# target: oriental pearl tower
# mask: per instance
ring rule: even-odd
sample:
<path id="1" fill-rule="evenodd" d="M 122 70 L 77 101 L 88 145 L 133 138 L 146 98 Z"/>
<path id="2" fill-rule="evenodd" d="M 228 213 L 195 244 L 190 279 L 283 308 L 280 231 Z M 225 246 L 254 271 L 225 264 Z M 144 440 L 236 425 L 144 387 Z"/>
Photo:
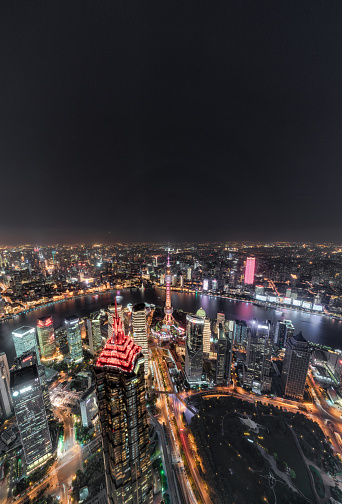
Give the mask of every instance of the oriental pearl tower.
<path id="1" fill-rule="evenodd" d="M 172 278 L 170 272 L 170 268 L 169 255 L 168 253 L 167 268 L 165 280 L 166 284 L 166 300 L 164 310 L 165 315 L 163 321 L 163 325 L 166 326 L 170 326 L 174 324 L 173 311 L 173 309 L 171 303 L 171 284 Z"/>

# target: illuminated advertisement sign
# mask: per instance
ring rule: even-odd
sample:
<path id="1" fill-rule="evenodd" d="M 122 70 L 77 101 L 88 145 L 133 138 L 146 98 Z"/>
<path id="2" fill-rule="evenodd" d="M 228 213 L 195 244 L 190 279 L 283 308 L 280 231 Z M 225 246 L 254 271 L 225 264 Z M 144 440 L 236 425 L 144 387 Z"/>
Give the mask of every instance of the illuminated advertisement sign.
<path id="1" fill-rule="evenodd" d="M 268 301 L 274 303 L 278 302 L 277 301 L 277 297 L 273 296 L 268 296 Z"/>
<path id="2" fill-rule="evenodd" d="M 203 290 L 206 291 L 207 291 L 209 287 L 209 283 L 208 279 L 204 279 L 203 282 Z"/>
<path id="3" fill-rule="evenodd" d="M 323 310 L 323 306 L 321 305 L 316 305 L 314 304 L 312 309 L 316 311 L 321 311 Z"/>
<path id="4" fill-rule="evenodd" d="M 284 303 L 287 304 L 292 304 L 292 299 L 288 297 L 285 297 L 283 300 Z"/>
<path id="5" fill-rule="evenodd" d="M 257 294 L 255 297 L 256 299 L 262 301 L 266 301 L 267 299 L 267 297 L 266 296 Z"/>
<path id="6" fill-rule="evenodd" d="M 294 299 L 293 301 L 293 305 L 296 306 L 300 306 L 302 305 L 302 301 L 300 300 Z"/>
<path id="7" fill-rule="evenodd" d="M 310 302 L 307 302 L 303 301 L 303 305 L 302 303 L 303 308 L 310 309 L 311 309 L 312 305 Z"/>

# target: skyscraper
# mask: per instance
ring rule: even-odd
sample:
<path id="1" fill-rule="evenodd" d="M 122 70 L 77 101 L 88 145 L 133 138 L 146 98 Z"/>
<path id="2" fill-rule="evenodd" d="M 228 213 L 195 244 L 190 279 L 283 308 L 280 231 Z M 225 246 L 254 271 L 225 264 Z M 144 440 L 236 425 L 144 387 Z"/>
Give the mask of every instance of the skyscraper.
<path id="1" fill-rule="evenodd" d="M 204 322 L 203 331 L 203 353 L 207 355 L 208 356 L 210 352 L 211 330 L 211 324 L 210 319 L 206 317 L 206 313 L 202 307 L 196 312 L 196 316 L 199 317 L 203 318 Z"/>
<path id="2" fill-rule="evenodd" d="M 165 278 L 166 286 L 166 298 L 164 310 L 164 316 L 163 325 L 169 327 L 174 323 L 173 313 L 173 309 L 171 303 L 171 285 L 172 279 L 170 271 L 170 267 L 169 256 L 168 254 L 167 269 Z"/>
<path id="3" fill-rule="evenodd" d="M 108 500 L 109 504 L 153 504 L 153 487 L 152 470 L 149 451 L 149 432 L 145 399 L 144 358 L 141 352 L 141 348 L 128 336 L 124 334 L 121 320 L 118 316 L 113 319 L 113 338 L 109 339 L 96 362 L 94 369 L 96 377 L 96 387 L 99 409 Z"/>
<path id="4" fill-rule="evenodd" d="M 33 365 L 10 371 L 10 376 L 11 390 L 14 408 L 23 448 L 27 466 L 27 473 L 41 465 L 52 455 L 52 447 L 50 435 L 39 377 L 37 365 Z"/>
<path id="5" fill-rule="evenodd" d="M 144 366 L 145 378 L 148 374 L 148 341 L 146 323 L 146 308 L 144 303 L 140 303 L 133 306 L 133 338 L 135 343 L 140 346 L 144 357 Z"/>
<path id="6" fill-rule="evenodd" d="M 277 321 L 276 327 L 275 330 L 274 342 L 278 347 L 279 348 L 284 348 L 286 345 L 287 340 L 293 336 L 294 332 L 294 327 L 291 320 L 286 320 L 282 321 Z"/>
<path id="7" fill-rule="evenodd" d="M 10 389 L 10 375 L 7 358 L 6 354 L 3 351 L 0 355 L 0 419 L 4 420 L 10 416 L 12 412 L 12 403 Z"/>
<path id="8" fill-rule="evenodd" d="M 271 387 L 271 379 L 270 374 L 272 350 L 272 341 L 270 335 L 270 327 L 268 323 L 260 324 L 253 320 L 253 327 L 248 329 L 248 337 L 246 363 L 243 375 L 243 380 L 244 386 L 251 389 L 255 392 L 259 393 L 269 391 Z"/>
<path id="9" fill-rule="evenodd" d="M 246 284 L 252 284 L 254 283 L 255 265 L 255 257 L 248 257 L 246 261 L 245 273 L 244 282 Z"/>
<path id="10" fill-rule="evenodd" d="M 100 312 L 96 312 L 91 314 L 89 319 L 87 319 L 87 328 L 89 344 L 89 350 L 92 355 L 96 354 L 102 347 L 101 319 Z"/>
<path id="11" fill-rule="evenodd" d="M 69 348 L 70 360 L 74 362 L 79 362 L 83 360 L 83 354 L 81 336 L 80 328 L 79 323 L 79 319 L 75 316 L 70 316 L 65 318 L 65 328 L 66 326 L 68 344 Z"/>
<path id="12" fill-rule="evenodd" d="M 230 385 L 231 374 L 232 356 L 232 342 L 229 337 L 224 330 L 224 326 L 220 322 L 218 329 L 217 353 L 216 370 L 216 384 L 225 384 Z"/>
<path id="13" fill-rule="evenodd" d="M 242 347 L 247 343 L 247 339 L 248 335 L 247 333 L 248 327 L 246 322 L 237 320 L 235 324 L 234 333 L 234 344 L 238 347 Z"/>
<path id="14" fill-rule="evenodd" d="M 299 399 L 303 398 L 306 380 L 310 359 L 310 348 L 307 341 L 303 336 L 301 331 L 300 333 L 287 340 L 281 380 L 285 395 Z"/>
<path id="15" fill-rule="evenodd" d="M 45 367 L 42 365 L 38 365 L 37 357 L 35 351 L 30 350 L 20 355 L 22 356 L 14 358 L 14 366 L 16 370 L 20 369 L 24 367 L 33 366 L 37 366 L 40 384 L 42 390 L 43 400 L 45 408 L 47 419 L 49 420 L 53 418 L 52 406 L 51 404 L 48 387 L 45 370 Z"/>
<path id="16" fill-rule="evenodd" d="M 30 350 L 34 350 L 37 355 L 38 365 L 40 365 L 40 356 L 37 343 L 36 332 L 34 328 L 28 326 L 24 326 L 17 329 L 12 332 L 12 335 L 17 357 L 19 357 L 24 353 Z"/>
<path id="17" fill-rule="evenodd" d="M 186 315 L 186 335 L 185 358 L 185 373 L 189 382 L 189 383 L 201 381 L 203 370 L 203 342 L 204 322 L 204 318 L 201 316 Z"/>
<path id="18" fill-rule="evenodd" d="M 56 355 L 56 346 L 54 330 L 52 317 L 51 316 L 47 317 L 37 318 L 37 331 L 40 351 L 42 360 L 49 360 L 53 359 Z"/>

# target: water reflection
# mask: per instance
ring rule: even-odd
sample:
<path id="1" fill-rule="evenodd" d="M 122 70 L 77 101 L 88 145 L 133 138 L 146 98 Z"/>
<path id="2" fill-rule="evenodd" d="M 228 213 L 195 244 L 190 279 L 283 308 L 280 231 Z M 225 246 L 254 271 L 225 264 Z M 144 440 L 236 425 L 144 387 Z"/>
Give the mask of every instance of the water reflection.
<path id="1" fill-rule="evenodd" d="M 308 340 L 336 348 L 342 348 L 342 322 L 323 316 L 310 314 L 296 310 L 285 309 L 277 310 L 255 306 L 251 303 L 246 303 L 199 294 L 197 295 L 188 293 L 172 292 L 172 303 L 175 309 L 181 309 L 186 312 L 195 313 L 201 306 L 210 318 L 216 318 L 218 312 L 224 312 L 227 319 L 236 319 L 250 321 L 255 318 L 261 321 L 268 320 L 275 324 L 277 320 L 286 319 L 291 319 L 296 331 L 301 331 Z M 109 303 L 114 302 L 115 294 L 107 292 L 97 296 L 88 295 L 78 299 L 73 299 L 31 312 L 5 324 L 0 324 L 0 351 L 5 351 L 11 364 L 15 355 L 11 334 L 13 330 L 23 325 L 34 326 L 38 317 L 52 315 L 55 328 L 62 325 L 65 316 L 75 314 L 80 317 L 85 316 L 94 311 L 107 307 Z M 145 302 L 161 305 L 165 303 L 165 291 L 158 289 L 134 290 L 121 291 L 122 304 Z"/>

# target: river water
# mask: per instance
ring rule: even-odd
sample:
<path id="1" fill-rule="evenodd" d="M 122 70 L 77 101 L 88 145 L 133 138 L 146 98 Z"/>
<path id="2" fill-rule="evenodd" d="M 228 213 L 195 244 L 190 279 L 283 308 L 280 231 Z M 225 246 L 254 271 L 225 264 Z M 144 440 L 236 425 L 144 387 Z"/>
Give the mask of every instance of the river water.
<path id="1" fill-rule="evenodd" d="M 286 319 L 292 320 L 296 332 L 301 331 L 307 340 L 334 348 L 342 348 L 342 322 L 324 316 L 305 313 L 298 310 L 283 309 L 279 311 L 272 308 L 259 307 L 249 303 L 225 299 L 206 295 L 186 293 L 172 292 L 172 304 L 175 309 L 181 309 L 186 312 L 194 313 L 202 306 L 208 316 L 215 319 L 218 312 L 224 312 L 227 319 L 239 319 L 248 322 L 255 318 L 260 321 L 271 320 L 274 324 L 277 320 Z M 6 352 L 10 366 L 15 356 L 15 352 L 11 334 L 13 330 L 24 325 L 35 326 L 38 317 L 52 315 L 55 329 L 62 325 L 65 316 L 74 314 L 80 317 L 85 316 L 90 312 L 105 308 L 114 300 L 115 295 L 112 291 L 97 295 L 89 295 L 76 299 L 71 299 L 21 315 L 15 319 L 0 325 L 0 351 Z M 145 302 L 163 306 L 165 301 L 165 290 L 157 289 L 145 289 L 144 291 L 138 290 L 121 290 L 122 304 Z"/>

